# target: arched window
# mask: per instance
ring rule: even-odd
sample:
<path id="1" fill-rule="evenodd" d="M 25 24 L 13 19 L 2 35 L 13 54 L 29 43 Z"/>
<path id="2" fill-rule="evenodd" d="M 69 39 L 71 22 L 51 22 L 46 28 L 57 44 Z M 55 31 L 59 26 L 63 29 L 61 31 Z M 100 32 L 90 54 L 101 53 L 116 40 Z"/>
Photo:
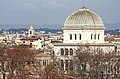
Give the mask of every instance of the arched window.
<path id="1" fill-rule="evenodd" d="M 73 55 L 73 50 L 74 49 L 70 48 L 70 55 Z"/>
<path id="2" fill-rule="evenodd" d="M 77 39 L 77 35 L 75 33 L 75 41 Z"/>
<path id="3" fill-rule="evenodd" d="M 32 34 L 32 31 L 30 31 L 30 34 Z"/>
<path id="4" fill-rule="evenodd" d="M 115 52 L 117 52 L 117 46 L 115 46 Z"/>
<path id="5" fill-rule="evenodd" d="M 61 48 L 61 55 L 64 55 L 64 50 L 65 49 Z"/>
<path id="6" fill-rule="evenodd" d="M 69 64 L 68 60 L 65 60 L 65 70 L 68 70 L 69 66 Z"/>
<path id="7" fill-rule="evenodd" d="M 96 41 L 96 35 L 95 33 L 94 38 Z"/>
<path id="8" fill-rule="evenodd" d="M 91 41 L 93 38 L 93 34 L 91 34 Z"/>
<path id="9" fill-rule="evenodd" d="M 79 38 L 81 41 L 81 35 L 80 33 Z"/>
<path id="10" fill-rule="evenodd" d="M 68 50 L 69 49 L 65 48 L 65 55 L 68 55 Z"/>
<path id="11" fill-rule="evenodd" d="M 73 70 L 73 60 L 70 60 L 70 70 Z"/>
<path id="12" fill-rule="evenodd" d="M 64 70 L 64 63 L 62 59 L 61 62 L 61 70 Z"/>
<path id="13" fill-rule="evenodd" d="M 72 40 L 72 34 L 70 34 L 70 40 Z"/>
<path id="14" fill-rule="evenodd" d="M 32 48 L 32 43 L 30 43 L 30 48 Z"/>
<path id="15" fill-rule="evenodd" d="M 100 38 L 100 34 L 98 34 L 98 41 Z"/>

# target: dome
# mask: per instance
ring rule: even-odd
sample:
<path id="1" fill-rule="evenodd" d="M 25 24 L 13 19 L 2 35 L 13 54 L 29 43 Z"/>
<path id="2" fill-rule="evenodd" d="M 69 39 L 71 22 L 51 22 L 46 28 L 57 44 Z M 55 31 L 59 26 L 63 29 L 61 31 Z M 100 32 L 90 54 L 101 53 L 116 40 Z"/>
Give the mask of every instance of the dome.
<path id="1" fill-rule="evenodd" d="M 64 29 L 80 29 L 85 30 L 83 29 L 88 29 L 92 30 L 93 28 L 93 30 L 97 29 L 95 30 L 100 29 L 100 30 L 103 29 L 101 30 L 105 29 L 104 26 L 103 22 L 99 15 L 98 15 L 94 12 L 84 7 L 80 9 L 79 10 L 74 12 L 70 15 L 69 15 L 64 24 Z"/>

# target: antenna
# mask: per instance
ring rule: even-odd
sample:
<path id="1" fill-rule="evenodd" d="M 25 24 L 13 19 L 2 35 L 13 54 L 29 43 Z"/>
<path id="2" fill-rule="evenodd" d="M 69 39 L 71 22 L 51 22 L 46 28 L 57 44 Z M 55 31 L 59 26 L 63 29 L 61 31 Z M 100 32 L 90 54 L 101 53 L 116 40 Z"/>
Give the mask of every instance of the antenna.
<path id="1" fill-rule="evenodd" d="M 83 0 L 83 7 L 85 7 L 85 0 Z"/>

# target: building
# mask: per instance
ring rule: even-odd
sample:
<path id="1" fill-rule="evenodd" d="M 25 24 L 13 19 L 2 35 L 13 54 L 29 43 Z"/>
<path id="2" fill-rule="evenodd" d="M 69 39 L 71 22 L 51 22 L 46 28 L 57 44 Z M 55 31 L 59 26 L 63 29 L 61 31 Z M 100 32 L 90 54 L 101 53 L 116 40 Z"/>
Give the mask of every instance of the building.
<path id="1" fill-rule="evenodd" d="M 113 36 L 109 36 L 105 37 L 105 41 L 111 43 L 120 43 L 120 36 L 116 35 L 117 36 L 111 35 Z"/>
<path id="2" fill-rule="evenodd" d="M 90 53 L 97 53 L 94 51 L 103 51 L 105 53 L 109 53 L 115 51 L 117 51 L 118 50 L 116 46 L 116 44 L 112 43 L 106 43 L 104 40 L 104 35 L 105 27 L 103 22 L 101 18 L 101 17 L 91 10 L 85 7 L 83 7 L 78 10 L 74 12 L 70 15 L 69 15 L 65 21 L 64 26 L 64 38 L 63 43 L 58 43 L 54 44 L 54 53 L 55 57 L 59 62 L 60 60 L 61 70 L 67 71 L 71 70 L 75 70 L 76 69 L 73 62 L 74 62 L 74 61 L 76 54 L 77 53 L 75 53 L 77 49 L 81 47 L 81 48 L 84 47 L 89 47 Z"/>
<path id="3" fill-rule="evenodd" d="M 39 53 L 41 54 L 36 54 L 36 55 L 35 59 L 36 57 L 37 67 L 38 67 L 43 70 L 45 67 L 53 61 L 51 57 L 51 55 L 44 53 Z"/>
<path id="4" fill-rule="evenodd" d="M 29 27 L 28 33 L 28 37 L 34 36 L 35 34 L 35 30 L 32 25 Z"/>
<path id="5" fill-rule="evenodd" d="M 70 15 L 69 15 L 64 24 L 64 43 L 104 43 L 104 32 L 105 28 L 102 20 L 97 14 L 90 10 L 84 7 L 75 12 Z"/>

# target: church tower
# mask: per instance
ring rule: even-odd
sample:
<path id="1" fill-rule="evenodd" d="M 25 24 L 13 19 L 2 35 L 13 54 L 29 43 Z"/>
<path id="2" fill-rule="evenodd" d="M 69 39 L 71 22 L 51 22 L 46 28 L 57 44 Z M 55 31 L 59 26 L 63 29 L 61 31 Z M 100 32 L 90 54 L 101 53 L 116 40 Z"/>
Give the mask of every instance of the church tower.
<path id="1" fill-rule="evenodd" d="M 28 33 L 28 37 L 34 36 L 35 32 L 35 30 L 32 25 L 29 27 Z"/>

